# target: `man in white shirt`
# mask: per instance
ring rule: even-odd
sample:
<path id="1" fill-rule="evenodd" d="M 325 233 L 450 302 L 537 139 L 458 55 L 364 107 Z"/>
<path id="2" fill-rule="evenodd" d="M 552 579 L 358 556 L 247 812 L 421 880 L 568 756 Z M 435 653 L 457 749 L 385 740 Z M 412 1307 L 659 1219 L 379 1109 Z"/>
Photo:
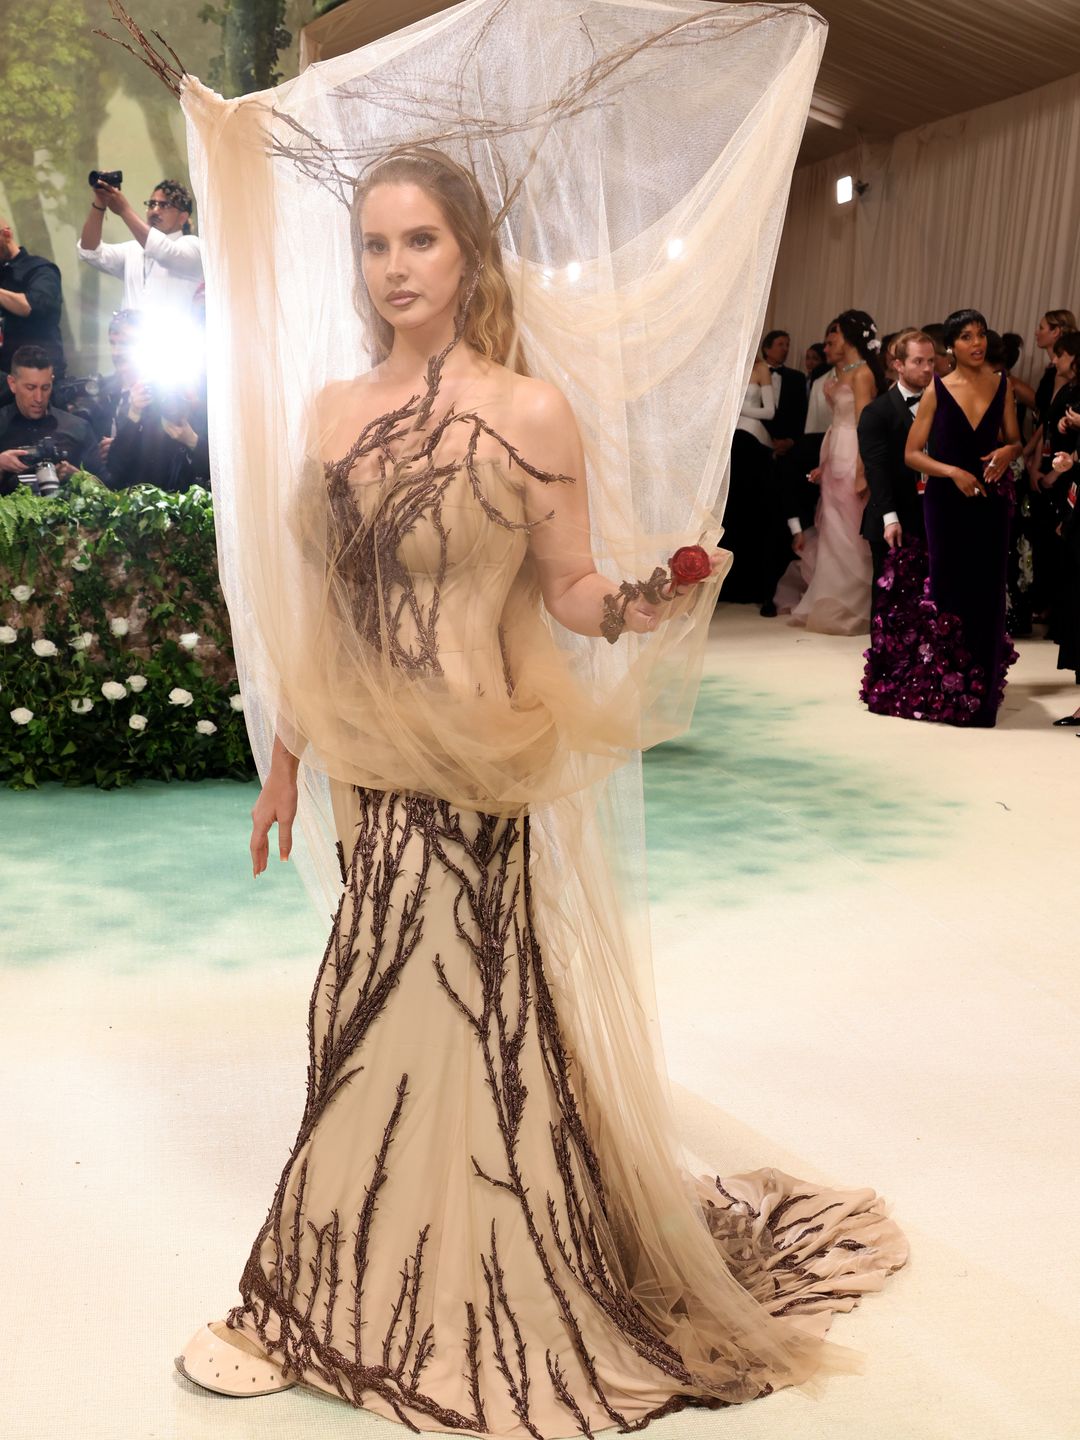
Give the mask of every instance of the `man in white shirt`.
<path id="1" fill-rule="evenodd" d="M 146 203 L 146 219 L 140 216 L 120 189 L 101 182 L 92 187 L 91 207 L 76 246 L 79 257 L 92 266 L 124 281 L 120 309 L 142 311 L 170 310 L 190 314 L 194 296 L 203 279 L 200 238 L 190 233 L 192 201 L 189 191 L 177 181 L 162 180 Z M 117 244 L 102 242 L 102 227 L 107 210 L 122 218 L 134 238 Z"/>

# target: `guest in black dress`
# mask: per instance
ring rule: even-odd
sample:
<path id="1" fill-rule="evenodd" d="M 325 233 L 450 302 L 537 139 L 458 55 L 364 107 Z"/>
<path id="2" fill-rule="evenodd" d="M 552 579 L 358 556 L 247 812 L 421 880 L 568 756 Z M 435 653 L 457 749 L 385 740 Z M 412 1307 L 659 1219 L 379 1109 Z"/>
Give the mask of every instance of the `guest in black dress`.
<path id="1" fill-rule="evenodd" d="M 1058 628 L 1059 648 L 1057 669 L 1073 672 L 1076 682 L 1080 686 L 1080 507 L 1078 503 L 1077 430 L 1071 429 L 1051 464 L 1064 489 L 1063 517 L 1061 523 L 1061 568 L 1058 611 Z M 1080 703 L 1073 712 L 1053 722 L 1057 726 L 1080 728 Z"/>
<path id="2" fill-rule="evenodd" d="M 937 374 L 921 400 L 906 443 L 906 466 L 927 475 L 924 510 L 929 569 L 924 588 L 917 567 L 890 567 L 883 578 L 891 592 L 888 608 L 876 619 L 863 697 L 875 712 L 977 727 L 992 727 L 1004 692 L 1006 672 L 1016 655 L 1005 629 L 1006 583 L 1010 531 L 1015 496 L 1009 468 L 1021 451 L 1014 402 L 1005 375 L 995 376 L 986 364 L 987 325 L 977 310 L 961 310 L 945 321 L 945 337 L 956 367 L 944 380 Z"/>

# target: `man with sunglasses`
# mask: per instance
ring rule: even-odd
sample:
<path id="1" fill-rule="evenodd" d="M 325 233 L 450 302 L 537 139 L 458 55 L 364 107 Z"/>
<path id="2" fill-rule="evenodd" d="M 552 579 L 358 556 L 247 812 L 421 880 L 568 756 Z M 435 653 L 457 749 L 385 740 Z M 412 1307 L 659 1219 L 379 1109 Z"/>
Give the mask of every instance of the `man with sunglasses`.
<path id="1" fill-rule="evenodd" d="M 145 218 L 136 211 L 121 189 L 100 181 L 91 188 L 91 205 L 76 247 L 80 258 L 96 268 L 123 280 L 122 310 L 191 312 L 194 293 L 203 280 L 200 240 L 191 231 L 192 198 L 186 187 L 175 180 L 162 180 L 145 203 Z M 102 243 L 104 217 L 109 210 L 123 221 L 134 238 L 120 243 Z"/>

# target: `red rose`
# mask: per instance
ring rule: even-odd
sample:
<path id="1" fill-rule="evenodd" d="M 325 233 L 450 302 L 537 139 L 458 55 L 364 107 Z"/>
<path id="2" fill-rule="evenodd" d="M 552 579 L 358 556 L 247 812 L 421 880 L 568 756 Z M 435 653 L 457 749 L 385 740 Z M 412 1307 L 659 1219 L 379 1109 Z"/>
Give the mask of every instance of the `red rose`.
<path id="1" fill-rule="evenodd" d="M 711 574 L 711 561 L 709 553 L 701 546 L 693 545 L 678 549 L 668 562 L 673 582 L 677 586 L 688 586 L 697 584 L 709 578 Z"/>

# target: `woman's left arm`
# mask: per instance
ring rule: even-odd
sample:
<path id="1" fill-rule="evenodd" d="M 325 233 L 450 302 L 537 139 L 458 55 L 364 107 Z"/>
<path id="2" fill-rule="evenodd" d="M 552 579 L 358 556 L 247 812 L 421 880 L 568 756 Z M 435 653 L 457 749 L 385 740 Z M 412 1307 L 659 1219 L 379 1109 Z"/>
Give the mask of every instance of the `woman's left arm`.
<path id="1" fill-rule="evenodd" d="M 867 365 L 855 371 L 853 379 L 853 387 L 856 428 L 863 410 L 876 396 L 876 384 L 871 368 Z M 868 483 L 866 479 L 861 453 L 857 452 L 855 488 L 856 495 L 868 492 Z"/>
<path id="2" fill-rule="evenodd" d="M 530 532 L 530 551 L 535 562 L 546 609 L 564 628 L 586 636 L 601 636 L 607 597 L 618 597 L 618 586 L 597 571 L 592 551 L 584 451 L 578 427 L 570 405 L 557 387 L 533 380 L 519 403 L 514 444 L 535 470 L 561 478 L 543 481 L 525 472 L 526 515 L 534 527 Z M 626 628 L 636 633 L 650 633 L 676 612 L 676 602 L 653 604 L 640 597 L 631 600 L 625 611 Z M 718 551 L 712 561 L 714 570 L 721 559 Z"/>
<path id="3" fill-rule="evenodd" d="M 1006 443 L 997 447 L 981 458 L 984 464 L 984 478 L 988 481 L 996 481 L 1005 471 L 1022 453 L 1023 449 L 1020 438 L 1015 399 L 1010 386 L 1006 383 L 1005 400 L 1002 428 Z"/>

